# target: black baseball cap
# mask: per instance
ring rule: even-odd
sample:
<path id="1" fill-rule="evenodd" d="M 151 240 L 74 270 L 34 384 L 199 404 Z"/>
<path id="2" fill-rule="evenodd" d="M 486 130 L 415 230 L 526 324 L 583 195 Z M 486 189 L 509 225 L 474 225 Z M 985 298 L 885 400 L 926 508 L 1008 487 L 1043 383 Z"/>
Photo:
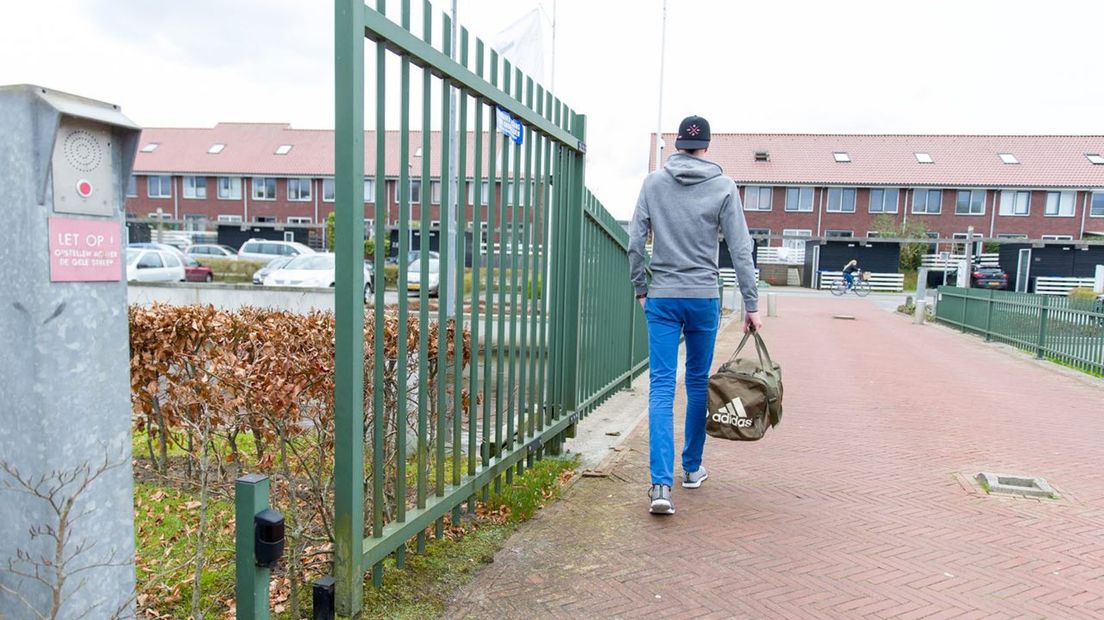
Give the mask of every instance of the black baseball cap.
<path id="1" fill-rule="evenodd" d="M 675 145 L 677 149 L 690 150 L 695 150 L 707 148 L 710 142 L 710 126 L 707 120 L 699 116 L 694 115 L 683 119 L 680 124 Z"/>

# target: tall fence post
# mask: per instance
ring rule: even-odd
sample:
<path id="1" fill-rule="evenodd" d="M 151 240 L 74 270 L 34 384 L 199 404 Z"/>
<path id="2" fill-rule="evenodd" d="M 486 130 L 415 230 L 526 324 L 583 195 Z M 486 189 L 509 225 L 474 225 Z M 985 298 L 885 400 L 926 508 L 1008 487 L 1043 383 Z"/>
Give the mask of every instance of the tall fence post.
<path id="1" fill-rule="evenodd" d="M 960 327 L 963 334 L 967 331 L 967 325 L 966 323 L 968 311 L 968 307 L 971 296 L 970 289 L 965 289 L 962 293 L 962 307 Z"/>
<path id="2" fill-rule="evenodd" d="M 991 329 L 993 305 L 994 291 L 990 289 L 988 292 L 986 313 L 985 334 L 985 338 L 986 342 L 990 342 L 992 340 Z"/>
<path id="3" fill-rule="evenodd" d="M 1038 338 L 1037 345 L 1037 358 L 1042 359 L 1044 356 L 1046 347 L 1047 327 L 1049 312 L 1049 304 L 1050 298 L 1047 296 L 1042 296 L 1042 304 L 1040 307 L 1040 317 Z"/>
<path id="4" fill-rule="evenodd" d="M 585 194 L 585 153 L 573 153 L 568 190 L 566 248 L 565 281 L 567 285 L 564 289 L 565 300 L 564 327 L 565 357 L 562 361 L 565 366 L 564 380 L 561 403 L 566 412 L 576 412 L 579 404 L 578 385 L 580 357 L 579 344 L 580 322 L 587 319 L 580 312 L 581 289 L 582 285 L 581 264 L 583 260 L 581 239 L 583 219 L 583 202 Z M 586 115 L 575 115 L 572 125 L 572 133 L 581 143 L 585 143 Z"/>
<path id="5" fill-rule="evenodd" d="M 334 476 L 335 496 L 334 519 L 334 568 L 337 617 L 357 617 L 362 608 L 364 577 L 363 562 L 364 512 L 364 352 L 363 254 L 364 224 L 363 184 L 364 178 L 364 86 L 365 8 L 362 0 L 335 0 L 335 249 L 336 255 L 335 322 L 335 408 Z"/>
<path id="6" fill-rule="evenodd" d="M 235 485 L 236 581 L 236 618 L 243 620 L 263 620 L 269 618 L 269 594 L 270 568 L 256 566 L 255 553 L 255 515 L 269 507 L 269 477 L 259 474 L 248 474 L 237 479 Z"/>

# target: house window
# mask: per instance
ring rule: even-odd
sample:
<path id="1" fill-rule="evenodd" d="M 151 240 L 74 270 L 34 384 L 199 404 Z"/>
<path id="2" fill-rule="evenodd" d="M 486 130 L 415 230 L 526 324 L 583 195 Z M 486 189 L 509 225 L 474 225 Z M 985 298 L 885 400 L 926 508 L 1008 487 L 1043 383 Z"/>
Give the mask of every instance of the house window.
<path id="1" fill-rule="evenodd" d="M 482 181 L 480 185 L 480 205 L 488 205 L 491 192 L 490 187 L 490 183 L 487 181 Z M 468 185 L 468 204 L 475 204 L 474 194 L 475 186 L 474 181 Z"/>
<path id="2" fill-rule="evenodd" d="M 880 231 L 867 231 L 866 233 L 866 237 L 869 238 L 878 238 L 882 236 Z"/>
<path id="3" fill-rule="evenodd" d="M 238 223 L 242 222 L 242 215 L 231 215 L 221 214 L 217 216 L 217 221 L 220 223 Z"/>
<path id="4" fill-rule="evenodd" d="M 915 189 L 913 196 L 913 204 L 912 213 L 917 214 L 941 214 L 941 208 L 942 190 L 934 189 Z"/>
<path id="5" fill-rule="evenodd" d="M 325 202 L 335 202 L 335 181 L 332 177 L 327 179 L 323 179 L 323 193 L 322 200 Z"/>
<path id="6" fill-rule="evenodd" d="M 304 178 L 289 178 L 287 181 L 287 196 L 289 201 L 310 201 L 312 196 L 312 180 Z"/>
<path id="7" fill-rule="evenodd" d="M 363 199 L 365 203 L 376 203 L 376 187 L 374 179 L 364 179 L 363 184 Z"/>
<path id="8" fill-rule="evenodd" d="M 218 177 L 218 199 L 227 199 L 240 200 L 242 195 L 241 191 L 242 181 L 240 177 Z"/>
<path id="9" fill-rule="evenodd" d="M 1104 156 L 1099 154 L 1093 153 L 1091 154 L 1085 154 L 1086 158 L 1094 165 L 1104 165 Z"/>
<path id="10" fill-rule="evenodd" d="M 276 155 L 287 155 L 290 151 L 292 149 L 292 145 L 284 144 L 278 147 L 275 152 Z"/>
<path id="11" fill-rule="evenodd" d="M 126 192 L 126 197 L 137 197 L 136 178 L 134 175 L 131 175 L 128 180 Z"/>
<path id="12" fill-rule="evenodd" d="M 1047 240 L 1056 241 L 1072 241 L 1073 239 L 1072 235 L 1042 235 L 1042 240 L 1047 241 Z"/>
<path id="13" fill-rule="evenodd" d="M 998 239 L 1026 239 L 1029 237 L 1025 234 L 1017 233 L 1005 233 L 999 234 L 997 236 Z"/>
<path id="14" fill-rule="evenodd" d="M 410 182 L 409 191 L 411 204 L 421 204 L 421 180 L 416 180 L 412 179 Z"/>
<path id="15" fill-rule="evenodd" d="M 770 236 L 770 228 L 749 228 L 749 235 L 754 236 Z"/>
<path id="16" fill-rule="evenodd" d="M 1064 217 L 1073 217 L 1075 214 L 1075 208 L 1076 192 L 1047 192 L 1044 214 L 1047 216 Z"/>
<path id="17" fill-rule="evenodd" d="M 160 175 L 156 176 L 147 176 L 147 194 L 149 198 L 169 198 L 172 196 L 171 189 L 171 177 L 166 175 Z"/>
<path id="18" fill-rule="evenodd" d="M 847 163 L 852 162 L 848 152 L 833 152 L 834 162 L 841 163 Z"/>
<path id="19" fill-rule="evenodd" d="M 253 219 L 254 222 L 259 223 L 276 223 L 276 217 L 272 216 L 255 216 Z"/>
<path id="20" fill-rule="evenodd" d="M 1093 217 L 1104 217 L 1104 192 L 1093 192 L 1091 201 L 1090 214 Z"/>
<path id="21" fill-rule="evenodd" d="M 853 237 L 853 231 L 849 230 L 826 230 L 826 237 L 831 238 L 849 238 Z"/>
<path id="22" fill-rule="evenodd" d="M 159 143 L 147 143 L 141 150 L 142 152 L 147 153 L 151 153 L 155 151 L 159 147 Z"/>
<path id="23" fill-rule="evenodd" d="M 925 164 L 930 164 L 934 163 L 934 161 L 930 154 L 923 152 L 914 153 L 916 159 L 918 163 Z"/>
<path id="24" fill-rule="evenodd" d="M 363 219 L 364 230 L 366 239 L 372 239 L 375 231 L 374 223 L 374 219 Z"/>
<path id="25" fill-rule="evenodd" d="M 747 186 L 745 190 L 744 211 L 771 211 L 772 187 Z"/>
<path id="26" fill-rule="evenodd" d="M 205 215 L 190 214 L 185 214 L 184 219 L 186 231 L 202 231 L 206 230 L 207 218 Z"/>
<path id="27" fill-rule="evenodd" d="M 831 213 L 855 213 L 855 198 L 856 190 L 853 188 L 832 188 L 828 190 L 827 207 L 827 211 Z"/>
<path id="28" fill-rule="evenodd" d="M 219 143 L 215 143 L 208 149 L 208 154 L 218 154 L 222 152 L 225 147 L 225 144 Z"/>
<path id="29" fill-rule="evenodd" d="M 870 190 L 870 200 L 869 213 L 886 213 L 895 214 L 898 210 L 898 197 L 899 191 L 895 188 L 876 188 Z"/>
<path id="30" fill-rule="evenodd" d="M 186 176 L 183 179 L 183 190 L 184 198 L 189 199 L 206 199 L 207 195 L 206 188 L 206 177 Z"/>
<path id="31" fill-rule="evenodd" d="M 1010 153 L 998 153 L 999 157 L 1004 164 L 1019 164 L 1019 162 L 1015 155 Z"/>
<path id="32" fill-rule="evenodd" d="M 276 179 L 273 177 L 252 177 L 252 198 L 255 200 L 276 200 Z"/>
<path id="33" fill-rule="evenodd" d="M 441 181 L 430 181 L 431 197 L 431 204 L 441 204 L 442 189 Z"/>
<path id="34" fill-rule="evenodd" d="M 1003 216 L 1028 216 L 1030 213 L 1030 191 L 1002 191 L 1001 196 L 999 214 Z"/>
<path id="35" fill-rule="evenodd" d="M 956 204 L 955 211 L 956 215 L 983 215 L 985 211 L 985 190 L 958 190 L 956 197 Z"/>
<path id="36" fill-rule="evenodd" d="M 289 216 L 287 219 L 288 224 L 301 225 L 308 225 L 312 223 L 312 217 L 301 217 Z"/>
<path id="37" fill-rule="evenodd" d="M 783 229 L 783 246 L 791 249 L 800 250 L 805 249 L 806 239 L 812 238 L 812 229 Z"/>
<path id="38" fill-rule="evenodd" d="M 811 212 L 813 209 L 813 188 L 809 187 L 790 187 L 786 188 L 785 211 L 790 212 Z"/>

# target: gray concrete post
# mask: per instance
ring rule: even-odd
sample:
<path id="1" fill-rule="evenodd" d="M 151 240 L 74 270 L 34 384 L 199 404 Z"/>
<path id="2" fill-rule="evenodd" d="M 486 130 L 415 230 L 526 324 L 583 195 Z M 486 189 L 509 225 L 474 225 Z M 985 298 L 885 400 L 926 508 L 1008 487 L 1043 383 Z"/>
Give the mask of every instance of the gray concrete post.
<path id="1" fill-rule="evenodd" d="M 0 227 L 0 263 L 8 266 L 5 285 L 0 288 L 0 503 L 0 614 L 15 617 L 132 617 L 135 582 L 128 328 L 122 203 L 140 132 L 115 106 L 32 86 L 0 87 L 0 201 L 6 212 L 5 226 Z M 38 579 L 17 575 L 37 572 Z"/>
<path id="2" fill-rule="evenodd" d="M 924 324 L 926 317 L 926 310 L 927 302 L 922 299 L 918 299 L 915 304 L 914 319 L 914 324 Z"/>
<path id="3" fill-rule="evenodd" d="M 777 297 L 775 293 L 767 293 L 767 317 L 777 317 Z"/>

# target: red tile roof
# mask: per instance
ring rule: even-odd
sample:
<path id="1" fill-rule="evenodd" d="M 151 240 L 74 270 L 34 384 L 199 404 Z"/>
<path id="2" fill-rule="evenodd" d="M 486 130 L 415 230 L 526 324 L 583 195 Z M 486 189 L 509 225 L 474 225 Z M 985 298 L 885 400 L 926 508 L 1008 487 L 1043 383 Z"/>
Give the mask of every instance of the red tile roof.
<path id="1" fill-rule="evenodd" d="M 235 123 L 220 123 L 213 128 L 147 128 L 143 130 L 134 169 L 137 174 L 166 173 L 221 175 L 326 176 L 334 175 L 334 132 L 330 130 L 309 130 L 293 129 L 287 124 Z M 386 131 L 386 161 L 387 177 L 398 177 L 399 131 Z M 432 176 L 440 175 L 441 132 L 433 131 L 431 135 L 430 163 Z M 367 175 L 373 176 L 375 169 L 375 133 L 368 130 L 365 134 L 365 167 Z M 410 132 L 410 174 L 421 175 L 421 158 L 413 156 L 422 143 L 421 132 Z M 468 133 L 468 176 L 473 174 L 475 137 Z M 207 153 L 213 144 L 224 144 L 225 148 L 218 154 Z M 292 145 L 287 155 L 277 155 L 276 151 L 282 145 Z M 159 146 L 151 152 L 141 150 L 152 142 Z"/>
<path id="2" fill-rule="evenodd" d="M 714 133 L 707 158 L 719 163 L 727 174 L 742 184 L 769 184 L 1016 187 L 1104 187 L 1104 165 L 1094 165 L 1085 157 L 1086 153 L 1104 154 L 1104 136 L 988 135 L 750 134 Z M 914 153 L 929 153 L 935 163 L 919 164 Z M 1012 153 L 1020 164 L 1003 164 L 999 153 Z M 847 152 L 852 161 L 838 164 L 832 154 L 836 152 Z M 769 162 L 755 162 L 755 151 L 769 151 Z M 664 143 L 671 149 L 675 143 L 675 134 L 664 134 Z"/>

